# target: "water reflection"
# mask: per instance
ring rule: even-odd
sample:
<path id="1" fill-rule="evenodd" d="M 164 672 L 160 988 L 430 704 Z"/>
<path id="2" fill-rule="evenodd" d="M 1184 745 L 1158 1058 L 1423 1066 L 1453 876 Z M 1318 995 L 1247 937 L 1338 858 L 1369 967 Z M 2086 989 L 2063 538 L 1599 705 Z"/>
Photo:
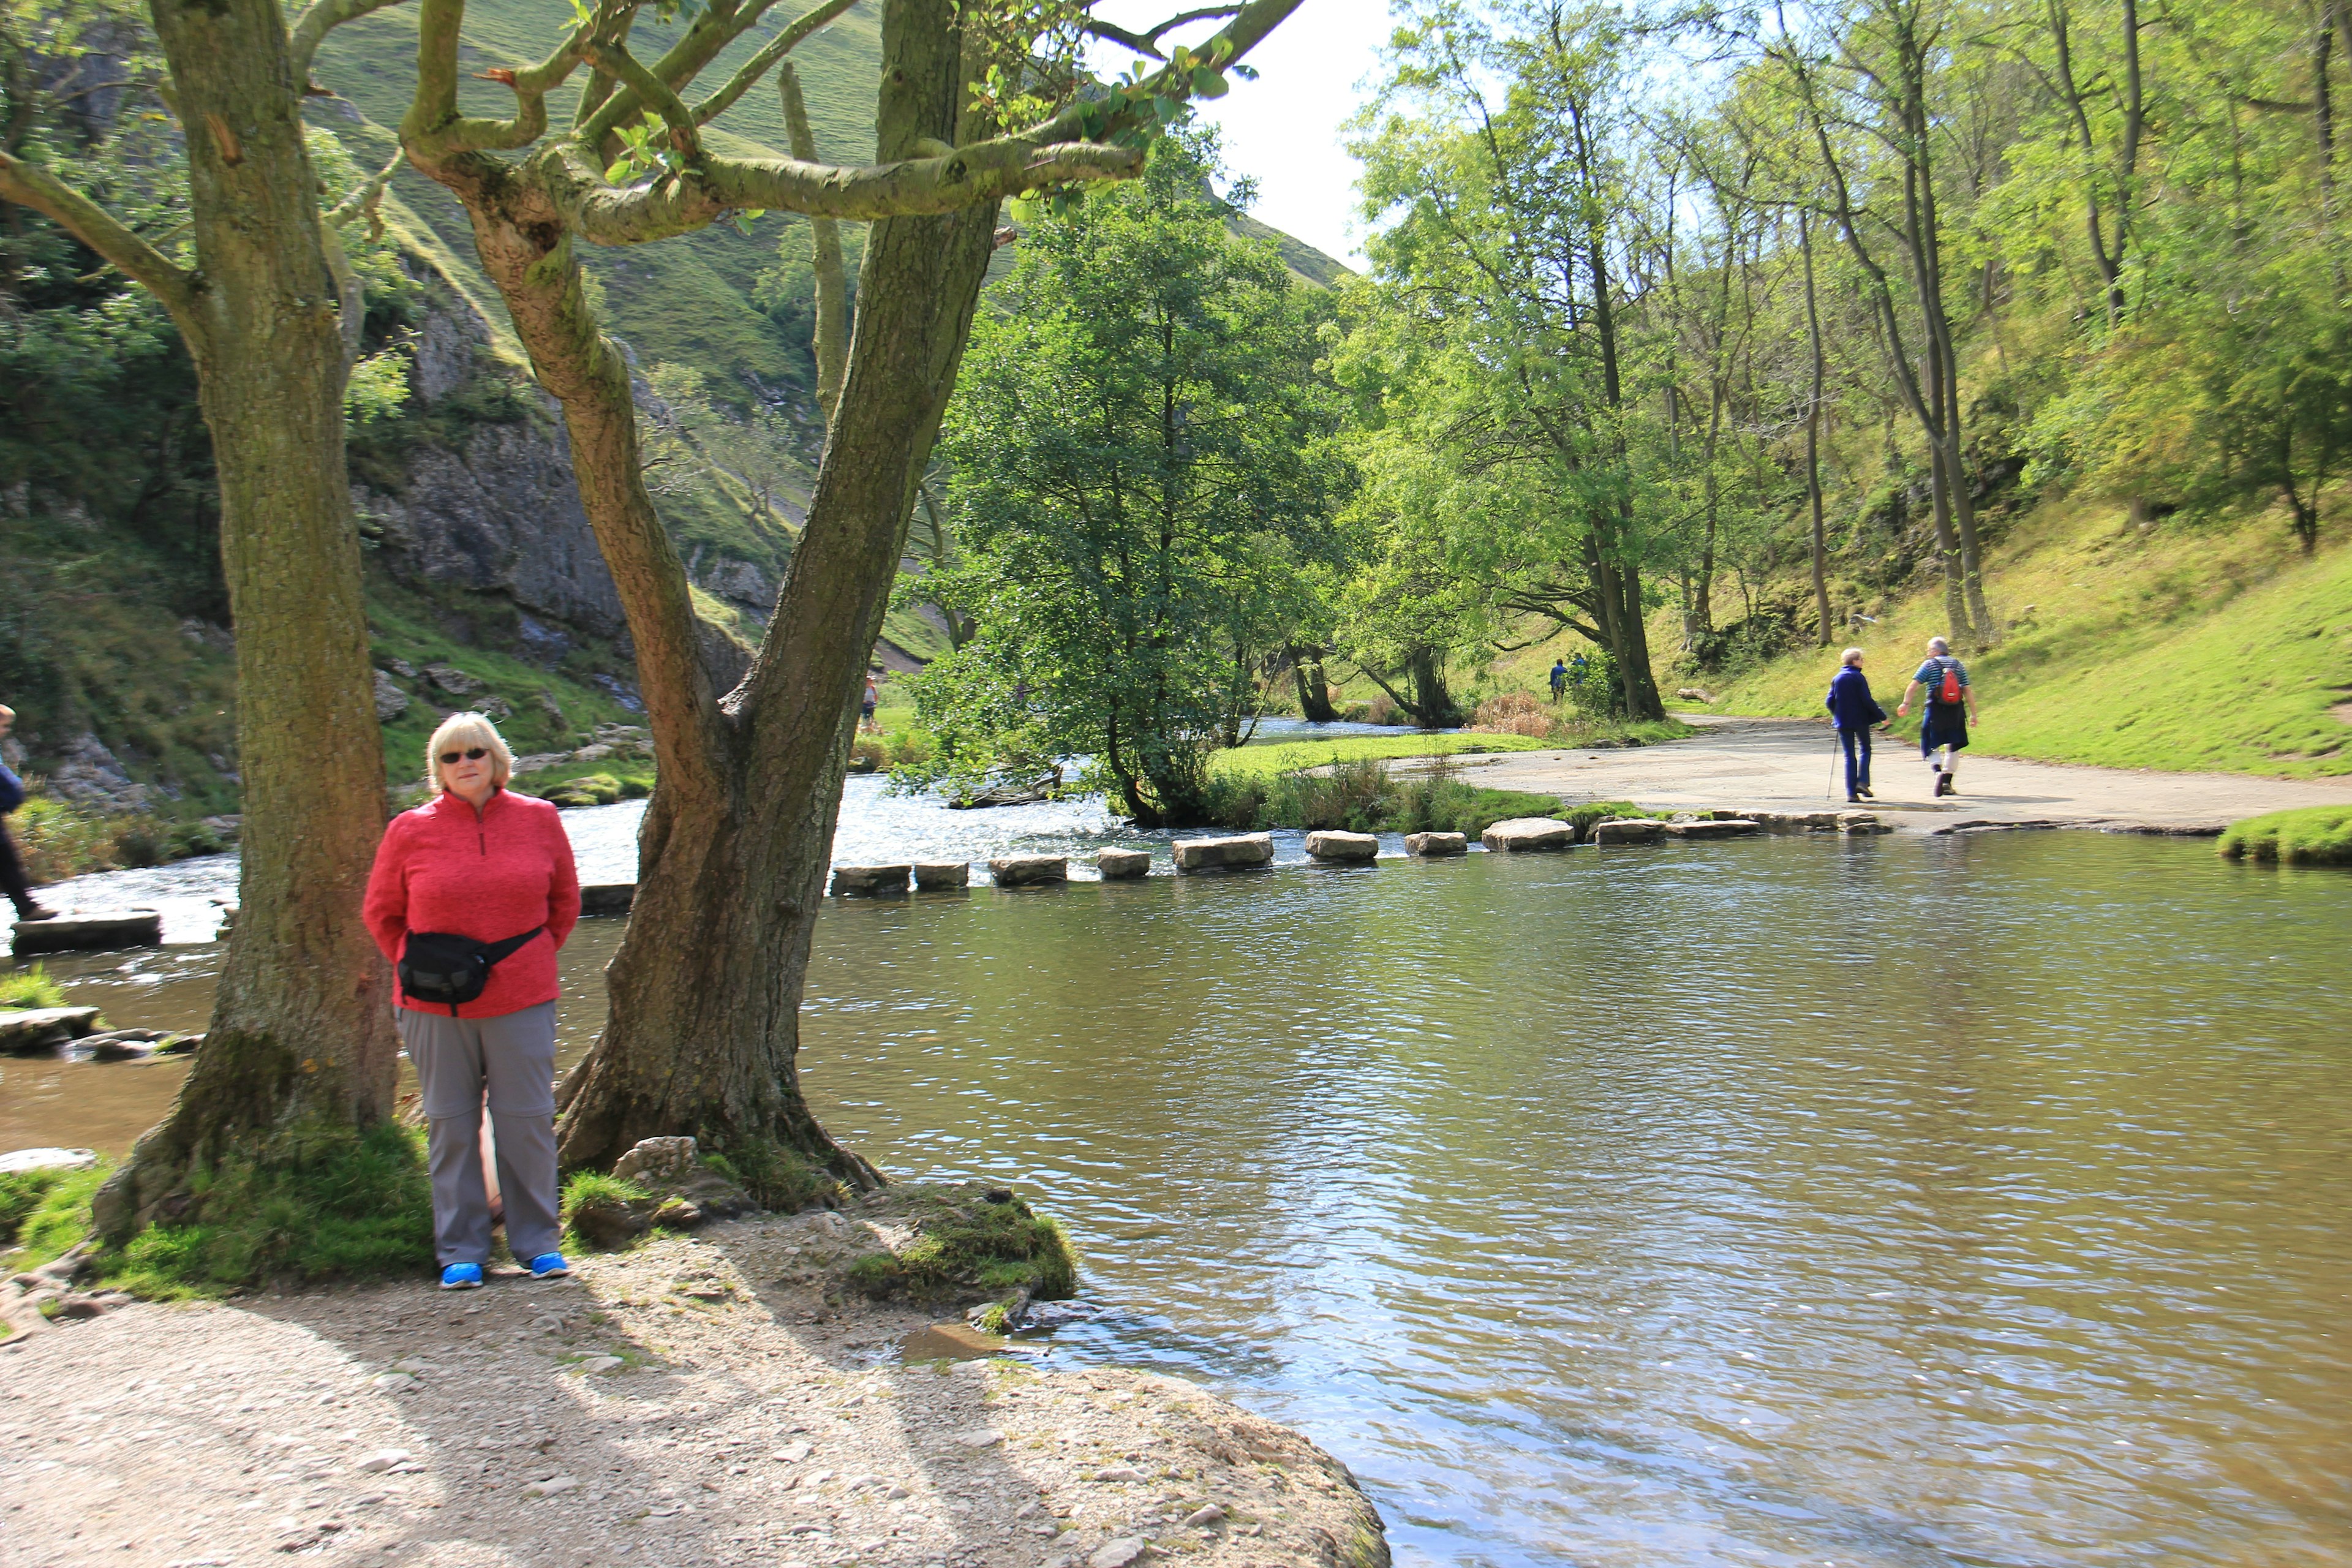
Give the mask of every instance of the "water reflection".
<path id="1" fill-rule="evenodd" d="M 1312 1434 L 1351 1463 L 1381 1502 L 1402 1562 L 1616 1565 L 2275 1563 L 2352 1563 L 2352 1361 L 2344 1340 L 2352 1158 L 2352 981 L 2340 962 L 2352 878 L 2222 867 L 2200 846 L 2053 834 L 1950 840 L 1776 841 L 1113 885 L 829 907 L 820 923 L 803 1030 L 805 1081 L 827 1125 L 896 1173 L 1009 1179 L 1048 1194 L 1084 1250 L 1088 1293 L 1110 1310 L 1055 1331 L 1054 1354 L 1148 1363 L 1199 1378 Z M 202 977 L 165 951 L 78 975 L 126 1024 L 197 1002 Z M 595 921 L 567 950 L 566 1047 L 584 1046 L 617 922 Z M 0 1086 L 0 1148 L 19 1142 L 19 1072 Z M 95 1099 L 59 1092 L 39 1119 L 61 1128 Z M 142 1089 L 178 1068 L 84 1068 Z"/>

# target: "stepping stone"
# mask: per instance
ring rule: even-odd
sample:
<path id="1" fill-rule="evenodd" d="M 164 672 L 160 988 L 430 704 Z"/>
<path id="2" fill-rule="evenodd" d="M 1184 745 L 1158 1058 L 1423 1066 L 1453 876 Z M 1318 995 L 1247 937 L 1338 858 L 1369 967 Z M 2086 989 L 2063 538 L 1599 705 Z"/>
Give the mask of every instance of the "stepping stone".
<path id="1" fill-rule="evenodd" d="M 13 1054 L 30 1054 L 48 1051 L 95 1031 L 100 1010 L 94 1006 L 0 1010 L 0 1050 Z"/>
<path id="2" fill-rule="evenodd" d="M 1176 870 L 1185 872 L 1221 868 L 1245 868 L 1270 865 L 1274 857 L 1274 847 L 1270 832 L 1222 837 L 1179 840 L 1171 846 Z"/>
<path id="3" fill-rule="evenodd" d="M 161 944 L 161 915 L 158 911 L 136 910 L 90 915 L 63 915 L 43 921 L 16 921 L 14 927 L 14 953 L 19 957 L 73 951 L 97 951 Z"/>
<path id="4" fill-rule="evenodd" d="M 1606 819 L 1595 825 L 1591 841 L 1597 845 L 1654 843 L 1664 838 L 1666 824 L 1648 819 Z"/>
<path id="5" fill-rule="evenodd" d="M 56 1147 L 46 1147 L 16 1151 L 0 1156 L 0 1174 L 17 1174 L 37 1170 L 74 1170 L 89 1168 L 97 1163 L 97 1157 L 93 1150 Z"/>
<path id="6" fill-rule="evenodd" d="M 1491 851 L 1508 853 L 1564 850 L 1573 844 L 1576 835 L 1573 825 L 1560 819 L 1534 817 L 1502 820 L 1487 827 L 1481 836 L 1483 844 Z"/>
<path id="7" fill-rule="evenodd" d="M 1370 864 L 1377 858 L 1380 839 L 1374 835 L 1332 830 L 1319 830 L 1307 835 L 1305 843 L 1307 855 L 1318 861 L 1355 864 Z"/>
<path id="8" fill-rule="evenodd" d="M 1407 855 L 1419 858 L 1434 858 L 1466 855 L 1468 841 L 1465 834 L 1452 832 L 1423 832 L 1406 836 L 1404 842 Z"/>
<path id="9" fill-rule="evenodd" d="M 1741 814 L 1743 819 L 1754 821 L 1765 831 L 1776 834 L 1840 831 L 1842 817 L 1854 814 L 1823 810 L 1812 812 L 1793 813 L 1754 811 Z"/>
<path id="10" fill-rule="evenodd" d="M 1894 826 L 1882 822 L 1874 813 L 1855 811 L 1837 814 L 1837 831 L 1849 836 L 1874 836 L 1895 832 Z"/>
<path id="11" fill-rule="evenodd" d="M 604 917 L 627 914 L 632 907 L 636 888 L 635 883 L 585 885 L 581 889 L 582 909 L 583 917 Z"/>
<path id="12" fill-rule="evenodd" d="M 908 891 L 912 869 L 911 864 L 901 863 L 895 865 L 866 866 L 837 866 L 834 868 L 830 891 L 835 897 L 883 896 Z"/>
<path id="13" fill-rule="evenodd" d="M 918 888 L 927 889 L 961 889 L 969 886 L 971 866 L 966 862 L 928 862 L 915 864 L 913 868 L 914 883 Z"/>
<path id="14" fill-rule="evenodd" d="M 994 858 L 989 863 L 995 886 L 1009 888 L 1067 882 L 1067 858 L 1062 857 L 1031 856 Z"/>
<path id="15" fill-rule="evenodd" d="M 1097 852 L 1096 858 L 1097 869 L 1105 880 L 1134 879 L 1148 877 L 1150 869 L 1152 856 L 1146 850 L 1118 848 L 1106 848 Z"/>
<path id="16" fill-rule="evenodd" d="M 1718 819 L 1667 823 L 1664 828 L 1669 836 L 1688 839 L 1711 839 L 1751 836 L 1760 833 L 1759 826 L 1750 819 Z"/>

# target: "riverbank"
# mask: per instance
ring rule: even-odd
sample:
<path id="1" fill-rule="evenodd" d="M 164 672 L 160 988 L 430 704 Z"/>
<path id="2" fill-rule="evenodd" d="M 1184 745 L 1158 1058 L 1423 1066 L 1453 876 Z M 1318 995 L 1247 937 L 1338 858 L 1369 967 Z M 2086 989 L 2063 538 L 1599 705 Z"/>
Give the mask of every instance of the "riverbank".
<path id="1" fill-rule="evenodd" d="M 1049 1345 L 1013 1357 L 984 1335 L 909 1307 L 870 1304 L 844 1288 L 847 1262 L 873 1247 L 856 1202 L 844 1211 L 757 1216 L 579 1260 L 572 1281 L 540 1282 L 509 1272 L 478 1293 L 441 1294 L 423 1280 L 211 1303 L 132 1305 L 0 1346 L 0 1489 L 9 1500 L 9 1561 L 230 1564 L 328 1548 L 405 1564 L 690 1563 L 1120 1568 L 1145 1556 L 1180 1557 L 1210 1568 L 1272 1563 L 1383 1568 L 1390 1559 L 1377 1513 L 1344 1467 L 1301 1436 L 1171 1377 L 1096 1366 L 1058 1370 Z"/>
<path id="2" fill-rule="evenodd" d="M 2024 761 L 1970 748 L 1958 770 L 1960 795 L 1937 800 L 1915 743 L 1881 736 L 1874 758 L 1877 795 L 1866 807 L 1899 829 L 1931 833 L 1977 826 L 2057 826 L 2217 835 L 2232 821 L 2273 810 L 2352 804 L 2352 780 L 2263 778 L 2237 774 L 2126 770 Z M 1825 721 L 1729 718 L 1685 714 L 1701 733 L 1682 742 L 1630 751 L 1552 750 L 1454 762 L 1465 781 L 1486 787 L 1556 795 L 1568 803 L 1624 799 L 1654 810 L 1816 810 L 1843 802 L 1843 778 L 1834 757 L 1835 737 Z M 1995 730 L 1979 731 L 1988 749 L 2000 740 Z"/>

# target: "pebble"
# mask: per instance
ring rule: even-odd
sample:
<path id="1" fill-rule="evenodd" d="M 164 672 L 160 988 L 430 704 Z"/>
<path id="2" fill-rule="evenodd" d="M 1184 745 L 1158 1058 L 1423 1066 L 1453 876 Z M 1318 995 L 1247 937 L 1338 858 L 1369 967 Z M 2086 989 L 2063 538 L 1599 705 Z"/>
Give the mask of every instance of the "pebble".
<path id="1" fill-rule="evenodd" d="M 577 1489 L 581 1484 L 576 1478 L 566 1475 L 559 1475 L 529 1483 L 523 1489 L 523 1495 L 528 1498 L 544 1498 L 553 1496 Z"/>
<path id="2" fill-rule="evenodd" d="M 1145 1555 L 1148 1549 L 1146 1542 L 1139 1538 L 1127 1537 L 1113 1540 L 1097 1551 L 1088 1560 L 1088 1568 L 1127 1568 Z"/>
<path id="3" fill-rule="evenodd" d="M 373 1387 L 383 1392 L 397 1393 L 412 1390 L 419 1386 L 418 1380 L 414 1376 L 402 1373 L 385 1373 L 371 1379 Z"/>
<path id="4" fill-rule="evenodd" d="M 1146 1479 L 1142 1471 L 1129 1466 L 1111 1466 L 1094 1471 L 1088 1479 L 1101 1482 L 1139 1482 Z"/>
<path id="5" fill-rule="evenodd" d="M 965 1447 L 974 1448 L 983 1448 L 1002 1443 L 1004 1439 L 1004 1435 L 1000 1429 L 987 1428 L 959 1434 L 955 1441 Z"/>
<path id="6" fill-rule="evenodd" d="M 1183 1521 L 1186 1526 L 1193 1528 L 1211 1528 L 1223 1521 L 1227 1515 L 1218 1504 L 1209 1503 L 1187 1517 Z"/>
<path id="7" fill-rule="evenodd" d="M 774 1460 L 784 1463 L 797 1463 L 808 1458 L 814 1450 L 813 1443 L 803 1440 L 798 1440 L 788 1444 L 770 1457 Z"/>
<path id="8" fill-rule="evenodd" d="M 589 1357 L 579 1365 L 584 1373 L 601 1373 L 622 1369 L 626 1363 L 623 1358 L 610 1355 Z"/>
<path id="9" fill-rule="evenodd" d="M 355 1468 L 363 1473 L 381 1474 L 410 1460 L 413 1457 L 407 1450 L 385 1449 L 369 1454 L 356 1462 Z"/>

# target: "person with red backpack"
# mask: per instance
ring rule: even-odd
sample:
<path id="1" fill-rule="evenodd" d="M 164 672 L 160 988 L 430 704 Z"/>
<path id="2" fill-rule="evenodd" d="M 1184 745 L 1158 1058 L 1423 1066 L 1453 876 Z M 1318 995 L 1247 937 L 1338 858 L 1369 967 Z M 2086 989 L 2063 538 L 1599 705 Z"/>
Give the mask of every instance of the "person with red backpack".
<path id="1" fill-rule="evenodd" d="M 1907 714 L 1914 697 L 1925 689 L 1927 696 L 1920 737 L 1922 752 L 1935 776 L 1934 794 L 1938 797 L 1957 794 L 1955 776 L 1958 752 L 1969 745 L 1968 729 L 1979 721 L 1967 668 L 1950 653 L 1947 638 L 1937 637 L 1930 639 L 1927 657 L 1915 675 L 1896 710 L 1898 715 Z"/>

